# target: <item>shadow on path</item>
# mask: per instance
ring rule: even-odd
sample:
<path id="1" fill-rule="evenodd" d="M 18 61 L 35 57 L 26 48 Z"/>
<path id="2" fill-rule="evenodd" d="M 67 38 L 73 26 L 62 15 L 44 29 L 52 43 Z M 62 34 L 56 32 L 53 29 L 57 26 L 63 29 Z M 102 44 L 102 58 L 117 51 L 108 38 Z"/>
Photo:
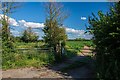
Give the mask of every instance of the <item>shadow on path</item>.
<path id="1" fill-rule="evenodd" d="M 94 60 L 89 58 L 90 57 L 84 56 L 77 56 L 73 58 L 73 61 L 72 59 L 68 60 L 64 63 L 59 64 L 56 66 L 50 66 L 52 67 L 49 66 L 48 68 L 53 70 L 59 73 L 60 74 L 62 74 L 64 78 L 95 78 L 95 73 Z"/>

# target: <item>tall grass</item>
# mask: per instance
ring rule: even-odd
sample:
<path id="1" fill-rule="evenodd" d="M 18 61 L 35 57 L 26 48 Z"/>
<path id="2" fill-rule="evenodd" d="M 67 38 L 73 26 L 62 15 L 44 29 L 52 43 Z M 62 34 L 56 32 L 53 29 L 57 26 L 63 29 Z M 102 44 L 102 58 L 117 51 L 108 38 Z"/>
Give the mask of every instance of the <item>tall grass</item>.
<path id="1" fill-rule="evenodd" d="M 45 44 L 42 42 L 32 42 L 28 43 L 22 42 L 16 42 L 15 44 L 16 48 L 38 48 L 42 46 L 43 45 Z"/>
<path id="2" fill-rule="evenodd" d="M 24 52 L 20 51 L 16 53 L 11 53 L 3 54 L 2 57 L 3 57 L 2 62 L 2 68 L 5 69 L 15 68 L 24 67 L 33 67 L 31 66 L 36 67 L 40 67 L 45 65 L 52 64 L 54 61 L 54 57 L 52 53 L 48 52 L 42 52 L 35 50 L 37 51 L 33 50 L 30 50 L 26 51 L 22 51 Z"/>

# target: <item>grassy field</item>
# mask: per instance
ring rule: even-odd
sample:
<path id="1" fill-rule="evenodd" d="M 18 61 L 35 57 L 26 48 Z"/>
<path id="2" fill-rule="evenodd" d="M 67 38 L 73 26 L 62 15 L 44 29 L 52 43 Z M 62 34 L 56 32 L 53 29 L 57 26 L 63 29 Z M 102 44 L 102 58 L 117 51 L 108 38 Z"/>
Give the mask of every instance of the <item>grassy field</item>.
<path id="1" fill-rule="evenodd" d="M 15 68 L 24 67 L 32 67 L 30 66 L 36 67 L 40 67 L 46 65 L 55 63 L 54 62 L 54 57 L 53 53 L 49 51 L 45 51 L 33 49 L 34 48 L 43 48 L 41 47 L 45 44 L 42 42 L 32 43 L 16 42 L 15 45 L 16 47 L 16 52 L 9 53 L 5 54 L 2 54 L 2 68 L 5 69 Z M 70 58 L 77 55 L 83 47 L 85 45 L 91 46 L 92 44 L 92 42 L 90 41 L 67 41 L 66 46 L 65 52 L 66 58 Z M 28 50 L 17 50 L 17 49 L 21 49 L 19 48 L 28 48 Z"/>
<path id="2" fill-rule="evenodd" d="M 92 41 L 67 41 L 66 43 L 66 47 L 67 51 L 66 49 L 67 57 L 70 58 L 74 56 L 78 55 L 78 53 L 82 50 L 85 45 L 88 46 L 93 46 L 93 45 Z"/>
<path id="3" fill-rule="evenodd" d="M 92 44 L 92 41 L 67 41 L 66 46 L 68 49 L 74 49 L 79 51 L 80 50 L 86 45 L 87 46 L 92 46 L 93 42 Z"/>

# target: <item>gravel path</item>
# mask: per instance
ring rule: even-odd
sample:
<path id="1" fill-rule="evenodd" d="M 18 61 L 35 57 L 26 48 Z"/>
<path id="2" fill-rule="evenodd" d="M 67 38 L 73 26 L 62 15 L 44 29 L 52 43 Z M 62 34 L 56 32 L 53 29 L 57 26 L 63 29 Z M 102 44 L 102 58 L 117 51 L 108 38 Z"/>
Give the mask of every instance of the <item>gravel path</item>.
<path id="1" fill-rule="evenodd" d="M 55 71 L 47 68 L 45 67 L 39 69 L 31 67 L 32 68 L 15 69 L 13 69 L 5 71 L 2 72 L 3 76 L 1 77 L 6 78 L 58 78 L 56 77 L 61 78 L 62 78 L 62 75 L 61 75 Z"/>

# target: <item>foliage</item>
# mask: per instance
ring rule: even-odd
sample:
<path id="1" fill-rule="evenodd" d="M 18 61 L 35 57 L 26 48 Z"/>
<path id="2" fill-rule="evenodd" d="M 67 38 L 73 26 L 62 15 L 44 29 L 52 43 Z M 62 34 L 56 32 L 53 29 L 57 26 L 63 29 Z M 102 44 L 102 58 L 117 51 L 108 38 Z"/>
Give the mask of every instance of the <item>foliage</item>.
<path id="1" fill-rule="evenodd" d="M 17 42 L 22 42 L 21 37 L 19 36 L 15 36 L 17 37 L 13 36 L 14 40 Z"/>
<path id="2" fill-rule="evenodd" d="M 94 16 L 90 17 L 89 21 L 90 25 L 89 27 L 90 33 L 94 35 L 94 38 L 93 39 L 96 46 L 96 53 L 97 51 L 96 57 L 97 73 L 99 78 L 102 79 L 108 78 L 118 80 L 120 79 L 120 65 L 119 61 L 120 55 L 119 56 L 120 50 L 120 1 L 119 3 L 115 3 L 113 7 L 110 8 L 110 11 L 105 14 L 102 13 L 102 11 L 99 11 L 98 14 L 99 18 L 97 17 L 93 14 L 92 15 Z"/>
<path id="3" fill-rule="evenodd" d="M 46 44 L 47 42 L 48 47 L 53 47 L 54 51 L 55 58 L 58 63 L 61 59 L 61 46 L 63 46 L 64 48 L 67 37 L 66 33 L 64 28 L 60 27 L 62 26 L 62 22 L 65 17 L 61 12 L 62 11 L 62 7 L 57 5 L 60 5 L 56 3 L 50 3 L 52 2 L 48 3 L 46 7 L 47 13 L 47 15 L 44 29 L 43 30 L 43 31 L 45 35 L 43 38 L 45 42 Z"/>
<path id="4" fill-rule="evenodd" d="M 2 68 L 5 69 L 15 68 L 24 67 L 40 67 L 46 65 L 52 64 L 54 61 L 54 56 L 51 51 L 47 50 L 45 50 L 33 49 L 37 47 L 38 48 L 42 46 L 43 45 L 45 44 L 42 42 L 33 42 L 35 43 L 31 42 L 27 43 L 23 42 L 16 42 L 14 43 L 15 45 L 15 52 L 11 52 L 4 54 L 2 54 Z M 23 49 L 26 48 L 28 49 Z M 6 50 L 8 50 L 7 48 Z"/>
<path id="5" fill-rule="evenodd" d="M 24 31 L 21 37 L 21 40 L 24 42 L 29 43 L 27 42 L 32 42 L 37 41 L 39 36 L 37 36 L 33 31 L 32 33 L 32 29 L 29 27 L 28 29 Z"/>
<path id="6" fill-rule="evenodd" d="M 14 43 L 12 42 L 14 42 L 11 36 L 10 31 L 9 22 L 9 18 L 10 12 L 11 14 L 16 7 L 17 6 L 12 3 L 4 2 L 3 4 L 2 2 L 2 6 L 3 10 L 2 8 L 3 16 L 1 17 L 2 29 L 2 44 L 3 54 L 6 53 L 13 52 L 14 50 Z"/>
<path id="7" fill-rule="evenodd" d="M 54 58 L 52 53 L 48 52 L 43 52 L 36 50 L 29 50 L 25 51 L 20 51 L 16 53 L 7 53 L 2 55 L 3 59 L 2 60 L 2 68 L 5 69 L 15 68 L 24 67 L 40 67 L 45 65 L 52 64 L 54 62 Z"/>

